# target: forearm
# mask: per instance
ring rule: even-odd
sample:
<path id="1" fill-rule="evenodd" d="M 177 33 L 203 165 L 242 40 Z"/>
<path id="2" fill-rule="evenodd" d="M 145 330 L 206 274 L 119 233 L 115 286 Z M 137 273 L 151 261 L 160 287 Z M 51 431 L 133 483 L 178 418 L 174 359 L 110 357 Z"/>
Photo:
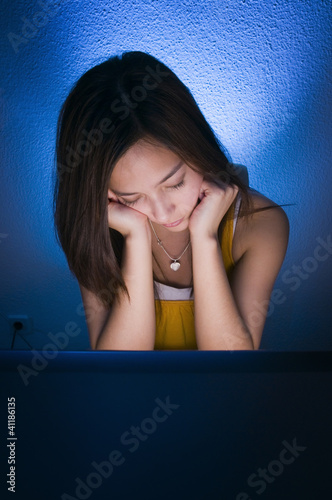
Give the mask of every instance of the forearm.
<path id="1" fill-rule="evenodd" d="M 217 238 L 192 238 L 193 277 L 195 301 L 195 324 L 196 338 L 198 349 L 205 350 L 250 350 L 254 348 L 251 336 L 238 311 L 228 280 L 223 262 L 220 244 Z"/>
<path id="2" fill-rule="evenodd" d="M 122 268 L 123 277 L 129 293 L 129 299 L 125 292 L 121 291 L 110 312 L 103 329 L 97 341 L 96 349 L 113 350 L 153 350 L 155 341 L 155 312 L 153 282 L 152 263 L 151 242 L 148 237 L 144 238 L 140 238 L 128 237 L 125 241 Z"/>

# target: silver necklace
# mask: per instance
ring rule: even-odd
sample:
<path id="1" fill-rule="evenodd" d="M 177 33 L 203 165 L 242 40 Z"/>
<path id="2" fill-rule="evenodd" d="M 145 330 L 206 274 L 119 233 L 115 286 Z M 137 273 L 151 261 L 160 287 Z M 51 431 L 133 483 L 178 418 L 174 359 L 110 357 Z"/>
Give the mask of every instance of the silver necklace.
<path id="1" fill-rule="evenodd" d="M 173 271 L 177 271 L 180 267 L 180 265 L 181 265 L 179 261 L 184 254 L 186 252 L 190 245 L 190 240 L 181 254 L 178 258 L 174 258 L 170 256 L 164 247 L 161 240 L 159 239 L 151 222 L 150 219 L 148 219 L 153 232 L 157 240 L 159 246 L 160 246 L 171 261 L 170 267 Z"/>

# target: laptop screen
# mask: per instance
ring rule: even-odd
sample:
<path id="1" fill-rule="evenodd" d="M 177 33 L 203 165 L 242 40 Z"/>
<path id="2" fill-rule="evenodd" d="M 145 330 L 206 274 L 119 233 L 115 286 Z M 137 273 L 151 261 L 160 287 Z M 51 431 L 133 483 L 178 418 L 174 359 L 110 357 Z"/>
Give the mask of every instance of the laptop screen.
<path id="1" fill-rule="evenodd" d="M 6 450 L 1 487 L 5 496 L 14 491 L 17 499 L 146 499 L 225 499 L 229 500 L 324 498 L 330 488 L 332 403 L 331 398 L 332 374 L 332 353 L 282 353 L 258 351 L 246 352 L 109 352 L 58 352 L 56 356 L 39 351 L 1 351 L 1 376 L 2 428 L 6 433 L 2 449 Z"/>

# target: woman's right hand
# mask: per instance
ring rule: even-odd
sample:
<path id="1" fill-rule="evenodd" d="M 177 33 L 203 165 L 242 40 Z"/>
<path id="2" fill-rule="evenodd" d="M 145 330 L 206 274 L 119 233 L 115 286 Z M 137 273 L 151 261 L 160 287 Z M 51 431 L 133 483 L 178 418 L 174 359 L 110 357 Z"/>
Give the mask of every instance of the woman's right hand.
<path id="1" fill-rule="evenodd" d="M 129 236 L 143 236 L 150 233 L 148 225 L 148 220 L 147 216 L 121 203 L 115 195 L 109 191 L 108 196 L 108 223 L 109 227 L 121 233 L 125 238 Z"/>

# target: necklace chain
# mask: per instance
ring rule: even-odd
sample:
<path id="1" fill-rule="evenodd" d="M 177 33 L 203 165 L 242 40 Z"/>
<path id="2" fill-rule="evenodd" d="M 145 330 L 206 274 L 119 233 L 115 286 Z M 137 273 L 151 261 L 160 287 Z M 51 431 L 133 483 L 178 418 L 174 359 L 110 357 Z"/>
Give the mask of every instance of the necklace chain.
<path id="1" fill-rule="evenodd" d="M 177 271 L 180 267 L 180 263 L 179 261 L 184 254 L 186 252 L 190 245 L 190 240 L 181 254 L 178 258 L 174 258 L 170 256 L 164 247 L 162 242 L 157 235 L 155 230 L 150 219 L 148 219 L 153 232 L 157 240 L 158 244 L 163 250 L 168 257 L 172 262 L 170 266 L 172 270 Z"/>

